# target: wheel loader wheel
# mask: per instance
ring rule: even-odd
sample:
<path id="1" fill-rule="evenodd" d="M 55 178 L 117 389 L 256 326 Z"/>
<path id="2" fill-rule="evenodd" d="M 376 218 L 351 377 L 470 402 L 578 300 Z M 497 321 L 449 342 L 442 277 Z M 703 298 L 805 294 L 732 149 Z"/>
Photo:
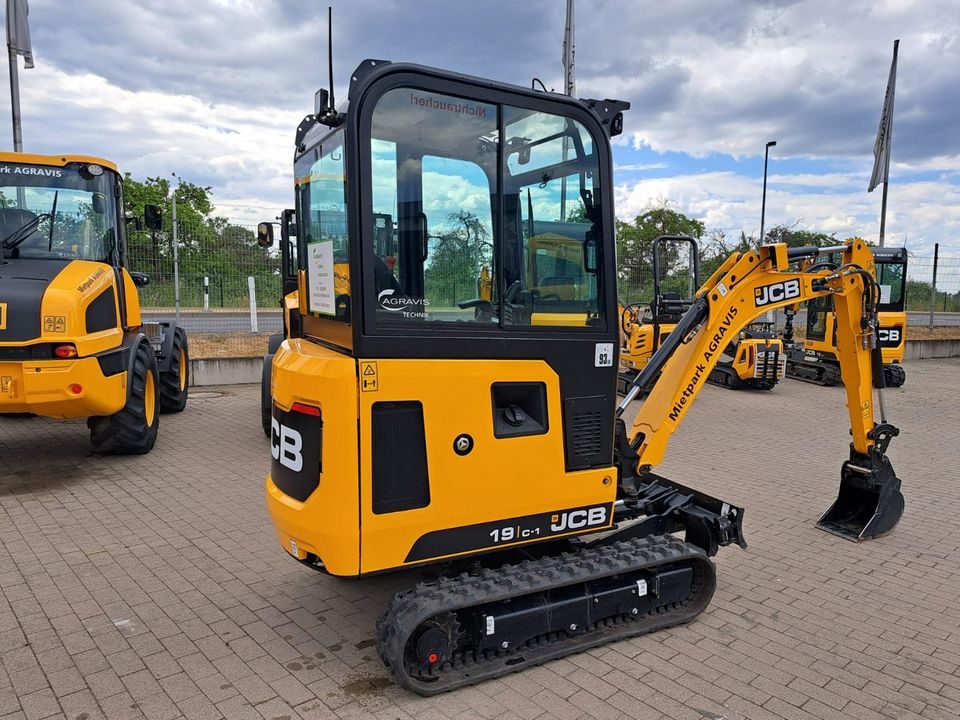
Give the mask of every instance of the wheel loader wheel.
<path id="1" fill-rule="evenodd" d="M 164 413 L 177 413 L 183 411 L 186 405 L 189 391 L 189 355 L 186 334 L 182 328 L 177 327 L 174 332 L 174 338 L 171 352 L 172 356 L 169 370 L 160 374 L 159 382 L 160 392 L 160 410 Z"/>
<path id="2" fill-rule="evenodd" d="M 271 372 L 272 368 L 273 354 L 266 354 L 263 359 L 263 363 L 261 383 L 261 418 L 263 431 L 266 437 L 271 438 L 272 402 Z"/>
<path id="3" fill-rule="evenodd" d="M 88 418 L 88 423 L 95 452 L 106 454 L 144 454 L 152 449 L 156 440 L 159 420 L 160 394 L 157 359 L 151 345 L 144 341 L 139 344 L 135 351 L 133 370 L 128 376 L 129 394 L 126 405 L 114 415 Z"/>
<path id="4" fill-rule="evenodd" d="M 893 388 L 901 387 L 905 384 L 906 374 L 902 366 L 893 364 L 888 364 L 883 366 L 883 370 L 885 381 L 885 386 Z"/>

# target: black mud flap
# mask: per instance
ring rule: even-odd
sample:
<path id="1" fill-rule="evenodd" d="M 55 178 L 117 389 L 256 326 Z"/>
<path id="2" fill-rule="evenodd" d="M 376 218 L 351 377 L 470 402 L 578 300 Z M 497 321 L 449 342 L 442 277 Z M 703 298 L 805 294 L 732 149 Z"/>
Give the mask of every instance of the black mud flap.
<path id="1" fill-rule="evenodd" d="M 851 459 L 842 465 L 840 487 L 837 499 L 817 523 L 818 528 L 856 542 L 878 538 L 888 533 L 897 525 L 904 511 L 905 503 L 901 490 L 901 481 L 896 475 L 888 459 L 878 447 L 874 446 L 866 457 L 851 450 Z"/>

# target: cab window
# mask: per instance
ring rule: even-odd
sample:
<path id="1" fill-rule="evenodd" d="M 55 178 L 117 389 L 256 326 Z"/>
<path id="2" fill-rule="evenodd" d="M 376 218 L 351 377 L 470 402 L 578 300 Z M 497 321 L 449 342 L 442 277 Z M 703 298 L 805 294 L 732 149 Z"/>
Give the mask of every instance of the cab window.
<path id="1" fill-rule="evenodd" d="M 371 114 L 370 140 L 372 236 L 365 238 L 363 252 L 371 255 L 374 281 L 370 290 L 376 325 L 460 323 L 495 329 L 520 326 L 583 328 L 605 326 L 598 285 L 601 241 L 599 169 L 592 138 L 582 125 L 563 116 L 410 88 L 386 91 Z"/>
<path id="2" fill-rule="evenodd" d="M 298 251 L 300 266 L 306 269 L 307 309 L 309 313 L 345 321 L 350 321 L 350 306 L 349 239 L 347 229 L 343 137 L 343 131 L 338 131 L 298 159 L 295 168 L 300 241 Z"/>

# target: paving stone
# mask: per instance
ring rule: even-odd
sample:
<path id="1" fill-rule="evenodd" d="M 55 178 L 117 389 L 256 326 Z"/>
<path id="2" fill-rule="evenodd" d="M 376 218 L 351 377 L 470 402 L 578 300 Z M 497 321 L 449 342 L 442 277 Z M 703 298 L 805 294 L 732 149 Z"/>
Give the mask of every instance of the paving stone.
<path id="1" fill-rule="evenodd" d="M 904 520 L 887 538 L 857 545 L 814 529 L 815 517 L 832 502 L 849 440 L 842 388 L 823 388 L 787 380 L 768 394 L 705 387 L 657 472 L 743 507 L 749 550 L 725 549 L 717 556 L 718 588 L 711 605 L 699 618 L 685 626 L 615 644 L 437 698 L 421 699 L 392 686 L 370 643 L 376 619 L 392 593 L 415 582 L 415 573 L 349 581 L 313 573 L 293 562 L 278 545 L 262 501 L 270 448 L 259 430 L 257 386 L 214 389 L 222 395 L 192 401 L 181 415 L 164 417 L 157 447 L 146 457 L 109 458 L 89 454 L 84 421 L 27 420 L 0 424 L 0 713 L 23 719 L 63 713 L 67 718 L 312 718 L 560 718 L 607 717 L 778 720 L 797 718 L 956 718 L 960 713 L 960 617 L 955 579 L 960 575 L 960 551 L 954 530 L 960 511 L 960 488 L 954 480 L 960 456 L 954 432 L 960 421 L 954 388 L 960 360 L 910 362 L 906 387 L 885 392 L 889 418 L 903 430 L 888 451 L 908 501 Z"/>

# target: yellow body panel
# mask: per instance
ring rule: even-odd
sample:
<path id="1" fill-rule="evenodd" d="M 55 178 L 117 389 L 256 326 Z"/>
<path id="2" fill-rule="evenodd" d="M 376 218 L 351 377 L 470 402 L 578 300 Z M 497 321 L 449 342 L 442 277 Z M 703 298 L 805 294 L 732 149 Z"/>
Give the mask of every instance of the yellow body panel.
<path id="1" fill-rule="evenodd" d="M 784 352 L 784 345 L 781 339 L 766 339 L 750 338 L 739 341 L 733 361 L 732 366 L 741 380 L 747 380 L 754 379 L 758 370 L 756 360 L 758 352 L 776 350 L 781 357 Z M 783 379 L 783 373 L 778 376 Z"/>
<path id="2" fill-rule="evenodd" d="M 0 152 L 0 163 L 14 163 L 22 165 L 44 165 L 62 167 L 70 163 L 98 164 L 119 174 L 120 172 L 116 164 L 108 160 L 94 156 L 65 154 L 61 155 L 45 155 L 17 152 Z"/>
<path id="3" fill-rule="evenodd" d="M 87 308 L 101 293 L 114 285 L 115 277 L 113 270 L 109 265 L 90 261 L 76 260 L 71 262 L 53 279 L 44 292 L 41 308 L 41 335 L 38 341 L 47 342 L 74 342 L 81 357 L 95 354 L 120 346 L 124 333 L 119 326 L 87 335 L 85 325 L 85 315 Z M 59 319 L 65 320 L 61 325 Z"/>
<path id="4" fill-rule="evenodd" d="M 291 554 L 294 539 L 300 560 L 310 553 L 319 557 L 329 572 L 336 575 L 355 575 L 402 567 L 414 543 L 428 532 L 575 507 L 614 502 L 617 475 L 613 467 L 573 472 L 565 472 L 559 382 L 555 372 L 543 361 L 523 360 L 490 362 L 478 360 L 358 360 L 298 339 L 285 341 L 272 362 L 273 399 L 284 411 L 297 402 L 321 408 L 323 425 L 320 486 L 302 503 L 282 493 L 268 476 L 266 487 L 267 505 L 282 547 Z M 377 515 L 372 508 L 372 461 L 371 410 L 376 402 L 419 400 L 423 407 L 430 500 L 426 507 Z M 540 435 L 494 438 L 491 386 L 492 382 L 543 382 L 547 388 L 548 431 Z M 376 378 L 373 391 L 360 390 L 356 369 L 375 362 Z M 467 432 L 476 444 L 464 457 L 454 452 L 454 439 Z M 534 540 L 491 544 L 493 550 Z M 492 472 L 490 468 L 510 468 L 510 472 Z"/>
<path id="5" fill-rule="evenodd" d="M 613 467 L 565 473 L 560 400 L 559 377 L 545 362 L 533 360 L 376 360 L 378 390 L 360 393 L 361 511 L 362 540 L 361 571 L 367 573 L 402 566 L 413 543 L 426 532 L 592 504 L 611 503 L 615 498 L 616 472 Z M 371 511 L 372 475 L 370 412 L 374 402 L 419 400 L 423 406 L 431 504 L 423 508 L 378 515 Z M 532 382 L 546 384 L 548 425 L 546 434 L 495 439 L 491 398 L 492 382 Z M 475 440 L 473 450 L 463 457 L 454 453 L 454 439 L 465 432 Z"/>
<path id="6" fill-rule="evenodd" d="M 71 343 L 77 348 L 77 359 L 53 359 L 0 362 L 0 413 L 26 412 L 57 418 L 71 418 L 110 415 L 120 410 L 126 402 L 126 371 L 105 377 L 95 355 L 119 348 L 124 340 L 124 331 L 118 326 L 91 333 L 86 332 L 86 311 L 90 304 L 104 292 L 115 286 L 116 277 L 112 266 L 93 261 L 73 260 L 44 287 L 40 310 L 40 335 L 25 341 L 0 343 L 0 347 L 21 348 L 40 343 Z M 136 288 L 127 271 L 123 269 L 122 276 L 125 290 L 127 322 L 131 328 L 141 325 L 140 307 Z M 71 386 L 80 386 L 81 392 L 73 392 Z M 116 317 L 120 318 L 119 307 L 115 305 Z M 120 301 L 114 287 L 115 303 Z M 83 158 L 91 162 L 97 159 Z"/>
<path id="7" fill-rule="evenodd" d="M 330 572 L 337 575 L 355 575 L 359 573 L 360 537 L 357 449 L 357 415 L 358 391 L 355 359 L 301 339 L 288 339 L 281 344 L 272 364 L 272 391 L 274 402 L 287 411 L 296 402 L 320 408 L 324 423 L 320 482 L 316 491 L 302 503 L 280 492 L 268 475 L 266 483 L 267 505 L 279 540 L 286 551 L 291 552 L 291 538 L 297 542 L 300 560 L 310 552 L 321 558 Z"/>
<path id="8" fill-rule="evenodd" d="M 126 399 L 126 371 L 109 377 L 104 377 L 96 358 L 83 358 L 72 360 L 53 360 L 14 362 L 0 362 L 0 413 L 22 413 L 26 412 L 57 418 L 83 417 L 113 414 L 122 408 Z M 72 385 L 79 385 L 83 390 L 77 394 L 70 389 Z"/>

